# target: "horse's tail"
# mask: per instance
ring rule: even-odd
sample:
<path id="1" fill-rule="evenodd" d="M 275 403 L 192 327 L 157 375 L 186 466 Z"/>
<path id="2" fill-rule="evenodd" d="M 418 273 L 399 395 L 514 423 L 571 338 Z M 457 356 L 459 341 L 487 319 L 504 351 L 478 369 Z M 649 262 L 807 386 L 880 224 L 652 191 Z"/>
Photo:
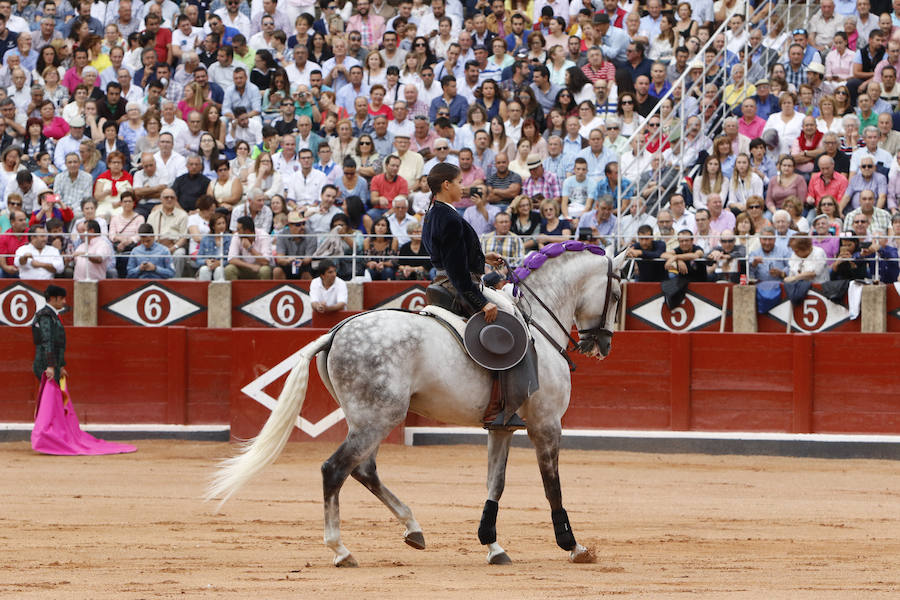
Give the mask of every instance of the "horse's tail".
<path id="1" fill-rule="evenodd" d="M 205 495 L 205 501 L 220 497 L 219 509 L 234 493 L 276 459 L 284 448 L 295 425 L 296 419 L 302 408 L 308 385 L 310 362 L 317 353 L 327 346 L 331 338 L 329 332 L 301 349 L 298 362 L 292 369 L 279 396 L 278 401 L 258 436 L 242 444 L 237 455 L 222 462 L 213 478 Z"/>

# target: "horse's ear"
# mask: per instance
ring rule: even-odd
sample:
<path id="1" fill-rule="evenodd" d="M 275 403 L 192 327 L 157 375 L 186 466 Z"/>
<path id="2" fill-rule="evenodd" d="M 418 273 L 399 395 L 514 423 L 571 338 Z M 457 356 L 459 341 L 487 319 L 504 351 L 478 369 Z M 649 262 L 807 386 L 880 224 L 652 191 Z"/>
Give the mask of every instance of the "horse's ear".
<path id="1" fill-rule="evenodd" d="M 620 272 L 625 262 L 627 249 L 616 256 L 613 260 L 613 266 L 616 271 Z"/>

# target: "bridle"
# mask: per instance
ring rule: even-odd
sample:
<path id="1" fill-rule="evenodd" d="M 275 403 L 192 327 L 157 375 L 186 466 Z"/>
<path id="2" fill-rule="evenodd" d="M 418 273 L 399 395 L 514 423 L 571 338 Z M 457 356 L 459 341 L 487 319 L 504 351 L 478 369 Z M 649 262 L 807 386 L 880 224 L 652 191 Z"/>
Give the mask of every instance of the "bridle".
<path id="1" fill-rule="evenodd" d="M 607 281 L 604 304 L 599 325 L 595 327 L 577 330 L 580 341 L 575 340 L 568 329 L 564 326 L 556 315 L 525 281 L 526 280 L 515 275 L 513 270 L 510 270 L 511 279 L 516 286 L 520 286 L 526 290 L 551 317 L 554 321 L 565 334 L 569 342 L 564 347 L 558 344 L 549 333 L 529 315 L 523 315 L 528 324 L 535 327 L 567 362 L 571 371 L 576 371 L 576 365 L 569 355 L 569 343 L 573 346 L 573 349 L 584 354 L 588 353 L 595 345 L 599 346 L 601 336 L 607 336 L 612 339 L 613 331 L 606 327 L 612 293 L 611 280 L 621 281 L 620 275 L 614 271 L 612 258 L 605 254 L 607 261 Z"/>

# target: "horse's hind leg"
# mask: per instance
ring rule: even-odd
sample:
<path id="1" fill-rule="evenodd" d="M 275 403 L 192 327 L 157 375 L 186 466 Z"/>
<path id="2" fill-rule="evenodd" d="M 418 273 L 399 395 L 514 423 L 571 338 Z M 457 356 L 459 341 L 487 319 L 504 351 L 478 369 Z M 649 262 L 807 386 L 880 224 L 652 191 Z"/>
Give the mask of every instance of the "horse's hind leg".
<path id="1" fill-rule="evenodd" d="M 385 504 L 392 513 L 406 528 L 403 541 L 412 547 L 420 550 L 425 548 L 425 540 L 420 526 L 415 519 L 409 507 L 401 501 L 386 487 L 382 483 L 378 476 L 375 457 L 377 449 L 351 472 L 351 476 L 363 485 Z"/>
<path id="2" fill-rule="evenodd" d="M 534 445 L 546 495 L 550 505 L 554 532 L 558 546 L 569 552 L 571 562 L 591 562 L 592 556 L 588 550 L 576 542 L 566 511 L 563 507 L 558 467 L 559 444 L 561 436 L 561 427 L 558 421 L 553 424 L 528 429 L 528 433 Z"/>
<path id="3" fill-rule="evenodd" d="M 340 530 L 339 491 L 349 474 L 368 456 L 373 454 L 383 439 L 388 434 L 371 429 L 351 430 L 345 440 L 334 453 L 322 464 L 325 522 L 324 542 L 335 554 L 334 565 L 340 567 L 356 567 L 357 562 L 341 541 Z"/>
<path id="4" fill-rule="evenodd" d="M 488 499 L 485 504 L 478 532 L 479 541 L 489 549 L 487 560 L 489 564 L 511 564 L 511 560 L 502 547 L 497 543 L 496 528 L 496 521 L 498 510 L 498 502 L 504 490 L 506 469 L 512 436 L 512 432 L 495 430 L 489 432 L 488 443 L 488 477 L 487 481 Z"/>

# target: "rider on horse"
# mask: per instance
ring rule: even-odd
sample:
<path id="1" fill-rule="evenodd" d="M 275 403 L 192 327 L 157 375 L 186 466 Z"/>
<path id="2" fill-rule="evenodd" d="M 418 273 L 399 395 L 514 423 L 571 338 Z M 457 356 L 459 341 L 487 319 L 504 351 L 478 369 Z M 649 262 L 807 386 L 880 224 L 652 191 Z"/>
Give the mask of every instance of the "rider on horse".
<path id="1" fill-rule="evenodd" d="M 422 241 L 437 271 L 433 284 L 428 288 L 428 303 L 440 305 L 468 318 L 480 312 L 484 312 L 486 322 L 491 323 L 497 318 L 498 306 L 487 299 L 481 289 L 481 276 L 484 272 L 486 262 L 495 268 L 503 263 L 502 257 L 496 252 L 483 253 L 477 234 L 470 224 L 464 220 L 453 205 L 461 199 L 461 169 L 449 163 L 439 163 L 433 167 L 427 179 L 432 195 L 432 206 L 423 219 Z M 508 397 L 506 410 L 493 417 L 490 407 L 485 424 L 486 428 L 514 429 L 524 427 L 524 423 L 515 411 L 525 399 Z"/>

